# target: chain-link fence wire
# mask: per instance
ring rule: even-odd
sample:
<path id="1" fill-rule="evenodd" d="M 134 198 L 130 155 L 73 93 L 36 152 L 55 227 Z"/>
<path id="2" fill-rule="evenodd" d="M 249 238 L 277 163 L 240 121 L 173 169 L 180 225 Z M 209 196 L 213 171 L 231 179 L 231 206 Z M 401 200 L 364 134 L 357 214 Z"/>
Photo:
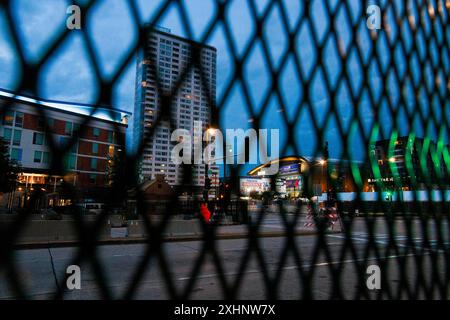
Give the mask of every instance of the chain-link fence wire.
<path id="1" fill-rule="evenodd" d="M 298 17 L 293 22 L 286 1 L 268 1 L 261 11 L 256 0 L 244 1 L 250 12 L 253 34 L 243 48 L 239 48 L 233 33 L 228 10 L 235 1 L 215 0 L 214 14 L 198 41 L 207 44 L 218 29 L 223 30 L 227 52 L 233 63 L 232 75 L 217 99 L 210 93 L 200 55 L 200 48 L 193 46 L 191 61 L 169 93 L 157 82 L 157 90 L 161 98 L 156 123 L 146 134 L 136 154 L 126 154 L 122 172 L 136 172 L 145 144 L 154 138 L 156 129 L 164 119 L 168 119 L 179 89 L 192 68 L 200 69 L 202 88 L 206 91 L 213 122 L 217 127 L 225 112 L 234 89 L 240 88 L 243 98 L 242 108 L 252 118 L 251 127 L 260 129 L 273 99 L 282 110 L 292 109 L 293 118 L 286 112 L 280 113 L 287 138 L 279 153 L 301 155 L 298 138 L 299 125 L 307 118 L 317 145 L 311 155 L 315 159 L 325 155 L 326 133 L 333 124 L 342 147 L 339 165 L 350 164 L 352 182 L 357 190 L 354 205 L 363 214 L 371 212 L 363 198 L 367 178 L 372 179 L 377 196 L 377 210 L 386 213 L 380 218 L 364 215 L 363 224 L 367 237 L 363 243 L 355 239 L 354 230 L 356 221 L 352 216 L 343 214 L 346 208 L 338 201 L 338 210 L 342 225 L 342 246 L 337 253 L 328 243 L 326 223 L 316 219 L 316 234 L 311 257 L 307 258 L 296 240 L 295 228 L 300 222 L 300 205 L 292 220 L 281 202 L 278 207 L 284 230 L 284 244 L 276 265 L 269 266 L 260 239 L 262 224 L 267 213 L 265 209 L 259 211 L 255 220 L 248 224 L 247 245 L 234 280 L 226 276 L 223 258 L 217 248 L 217 224 L 206 224 L 199 218 L 202 228 L 202 245 L 185 287 L 178 291 L 171 264 L 163 248 L 165 231 L 178 208 L 178 194 L 174 195 L 160 221 L 154 222 L 145 213 L 147 209 L 144 195 L 138 190 L 136 200 L 148 237 L 145 251 L 122 298 L 135 298 L 140 283 L 151 262 L 156 261 L 170 297 L 178 300 L 191 297 L 206 260 L 211 256 L 224 298 L 237 298 L 252 257 L 256 259 L 267 298 L 279 298 L 281 281 L 288 259 L 293 258 L 298 276 L 300 296 L 305 299 L 314 298 L 316 264 L 324 257 L 331 284 L 329 298 L 372 298 L 366 286 L 367 264 L 378 264 L 382 271 L 382 289 L 377 291 L 376 298 L 448 298 L 449 250 L 449 215 L 448 196 L 450 161 L 448 144 L 450 69 L 449 1 L 379 1 L 382 17 L 382 29 L 370 30 L 367 9 L 373 3 L 369 1 L 301 1 Z M 192 17 L 188 14 L 185 1 L 162 1 L 149 21 L 142 21 L 137 3 L 128 1 L 128 11 L 139 34 L 137 43 L 129 48 L 110 78 L 103 77 L 93 41 L 84 25 L 80 31 L 98 87 L 96 106 L 112 106 L 113 88 L 129 64 L 133 63 L 137 53 L 146 46 L 149 35 L 171 10 L 176 12 L 187 38 L 194 38 Z M 1 1 L 15 54 L 20 59 L 20 81 L 12 91 L 38 95 L 38 84 L 43 65 L 55 58 L 55 53 L 72 31 L 64 28 L 48 41 L 44 54 L 32 64 L 25 57 L 23 41 L 13 16 L 12 1 Z M 71 264 L 90 263 L 103 298 L 115 298 L 97 251 L 100 228 L 108 220 L 109 209 L 97 216 L 96 224 L 88 225 L 82 216 L 74 215 L 80 246 Z M 388 157 L 393 157 L 398 134 L 405 125 L 408 129 L 408 147 L 416 146 L 416 127 L 423 128 L 424 141 L 419 146 L 418 171 L 408 151 L 405 156 L 408 181 L 401 179 L 394 162 L 389 162 L 388 179 L 373 151 L 377 140 L 389 139 Z M 14 243 L 31 218 L 28 214 L 17 215 L 14 224 L 1 232 L 1 268 L 6 272 L 9 285 L 19 298 L 29 297 L 14 259 Z M 260 46 L 270 82 L 259 104 L 255 101 L 245 68 L 256 45 Z M 268 21 L 273 11 L 279 15 L 287 47 L 278 58 L 273 56 L 265 31 L 271 27 Z M 73 136 L 72 145 L 62 146 L 49 139 L 53 159 L 51 174 L 64 174 L 63 158 L 89 123 L 88 117 Z M 282 89 L 282 75 L 289 62 L 293 62 L 300 98 L 293 109 Z M 108 195 L 107 204 L 113 206 L 119 199 L 126 200 L 126 187 L 137 186 L 136 175 L 119 174 Z M 400 200 L 385 201 L 383 190 L 402 191 L 406 186 L 414 191 L 423 190 L 427 193 L 426 202 L 419 198 L 419 193 L 413 193 L 414 215 L 407 203 Z M 319 80 L 329 105 L 325 117 L 319 120 L 313 85 Z M 354 269 L 354 277 L 359 284 L 350 296 L 344 290 L 343 275 L 349 260 Z M 344 90 L 349 94 L 351 114 L 349 123 L 339 107 L 338 95 Z M 364 162 L 369 164 L 367 170 L 356 164 L 356 140 L 364 149 Z M 241 165 L 231 167 L 231 185 L 237 189 Z M 308 46 L 313 53 L 314 61 L 309 67 L 301 52 L 301 46 Z M 327 165 L 328 179 L 332 193 L 337 187 L 332 165 Z M 191 186 L 192 166 L 184 165 L 184 186 Z M 82 12 L 88 13 L 98 1 L 88 1 L 80 5 Z M 398 239 L 397 221 L 403 222 L 405 230 L 404 241 Z M 377 235 L 380 221 L 387 231 L 383 243 Z M 389 282 L 389 276 L 395 270 L 400 278 L 394 287 Z M 12 103 L 2 101 L 1 110 L 2 115 L 12 107 Z M 54 298 L 64 298 L 65 290 L 61 285 Z M 299 43 L 301 32 L 308 35 L 308 43 Z M 335 55 L 336 66 L 330 66 L 330 49 Z M 66 185 L 67 191 L 76 198 L 77 190 Z M 387 120 L 393 123 L 391 130 L 385 130 Z M 363 256 L 359 255 L 357 247 L 364 245 Z M 44 109 L 36 109 L 45 120 L 46 116 Z M 305 190 L 305 197 L 312 196 L 312 190 Z M 157 61 L 150 59 L 150 66 L 156 66 Z M 156 68 L 150 68 L 158 80 Z M 320 6 L 321 16 L 315 11 Z"/>

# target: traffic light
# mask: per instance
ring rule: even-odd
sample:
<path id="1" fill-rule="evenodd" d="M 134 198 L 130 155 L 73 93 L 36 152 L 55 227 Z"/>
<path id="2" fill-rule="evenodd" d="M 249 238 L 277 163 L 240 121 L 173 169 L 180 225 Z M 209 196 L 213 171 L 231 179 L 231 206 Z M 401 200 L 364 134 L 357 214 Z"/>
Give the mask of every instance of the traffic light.
<path id="1" fill-rule="evenodd" d="M 206 178 L 205 181 L 205 189 L 209 190 L 210 188 L 211 190 L 211 180 L 210 178 Z"/>
<path id="2" fill-rule="evenodd" d="M 230 184 L 222 182 L 219 185 L 219 189 L 218 200 L 222 200 L 227 201 L 229 200 L 231 195 L 231 191 Z"/>
<path id="3" fill-rule="evenodd" d="M 230 200 L 231 196 L 231 188 L 230 184 L 226 183 L 224 185 L 224 199 L 227 203 Z"/>

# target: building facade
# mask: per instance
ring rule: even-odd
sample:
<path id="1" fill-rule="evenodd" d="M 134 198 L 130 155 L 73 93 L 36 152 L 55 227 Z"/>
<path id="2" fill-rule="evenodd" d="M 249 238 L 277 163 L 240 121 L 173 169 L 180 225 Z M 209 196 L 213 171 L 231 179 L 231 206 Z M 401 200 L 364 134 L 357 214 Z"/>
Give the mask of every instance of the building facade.
<path id="1" fill-rule="evenodd" d="M 423 189 L 426 185 L 430 186 L 443 187 L 449 185 L 449 170 L 446 166 L 445 155 L 449 153 L 449 145 L 439 145 L 432 140 L 414 137 L 403 136 L 392 140 L 380 140 L 371 145 L 371 153 L 372 159 L 377 163 L 377 174 L 373 174 L 369 182 L 374 189 L 376 185 L 382 185 L 384 189 L 398 189 L 398 185 L 405 191 L 417 189 Z"/>
<path id="2" fill-rule="evenodd" d="M 148 41 L 137 62 L 136 97 L 134 113 L 134 127 L 133 131 L 134 149 L 139 151 L 142 156 L 140 163 L 140 172 L 141 180 L 153 180 L 158 175 L 163 174 L 170 185 L 175 186 L 182 184 L 182 171 L 180 166 L 175 164 L 171 160 L 171 150 L 177 142 L 171 140 L 171 135 L 174 129 L 183 129 L 194 135 L 194 122 L 201 122 L 202 130 L 206 130 L 209 126 L 211 121 L 211 109 L 215 103 L 216 97 L 216 67 L 217 53 L 215 48 L 197 43 L 174 35 L 167 31 L 153 29 L 148 35 Z M 204 164 L 195 164 L 193 168 L 193 185 L 199 187 L 204 186 L 206 173 Z M 163 117 L 161 107 L 164 94 L 172 97 L 171 112 L 168 117 Z M 200 61 L 202 68 L 195 66 L 191 61 L 193 54 L 197 49 L 200 54 Z M 172 94 L 185 70 L 189 70 L 174 96 Z M 211 175 L 218 173 L 218 168 L 211 163 L 208 170 Z M 155 123 L 160 116 L 162 122 Z M 154 129 L 154 135 L 149 134 Z M 138 149 L 143 143 L 143 149 Z"/>
<path id="3" fill-rule="evenodd" d="M 107 172 L 112 160 L 120 152 L 125 152 L 125 135 L 129 113 L 107 108 L 97 108 L 94 113 L 93 106 L 40 100 L 25 96 L 21 96 L 5 91 L 0 91 L 0 101 L 2 105 L 9 106 L 7 110 L 3 111 L 0 126 L 0 136 L 6 143 L 9 148 L 10 159 L 15 161 L 21 166 L 20 183 L 26 186 L 41 185 L 59 185 L 63 180 L 77 187 L 91 187 L 104 186 L 108 184 Z"/>
<path id="4" fill-rule="evenodd" d="M 314 196 L 321 196 L 329 192 L 345 192 L 368 191 L 368 183 L 364 182 L 360 191 L 356 185 L 352 176 L 352 166 L 358 168 L 363 181 L 366 181 L 369 176 L 369 168 L 362 163 L 335 159 L 329 159 L 326 161 L 322 159 L 314 159 L 297 156 L 290 156 L 282 158 L 276 159 L 255 168 L 249 172 L 247 177 L 241 179 L 241 194 L 249 196 L 251 192 L 262 193 L 270 188 L 282 197 L 293 198 L 304 197 L 306 187 Z M 279 162 L 279 169 L 277 174 L 273 176 L 267 176 L 264 169 L 275 162 Z M 272 179 L 273 187 L 268 187 Z"/>

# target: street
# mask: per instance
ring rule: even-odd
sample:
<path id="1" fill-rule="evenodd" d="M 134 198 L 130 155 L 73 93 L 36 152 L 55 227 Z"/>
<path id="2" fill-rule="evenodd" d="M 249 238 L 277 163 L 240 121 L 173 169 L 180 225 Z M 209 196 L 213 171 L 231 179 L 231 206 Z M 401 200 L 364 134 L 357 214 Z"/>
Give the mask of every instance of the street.
<path id="1" fill-rule="evenodd" d="M 330 271 L 342 267 L 339 274 L 341 294 L 341 298 L 352 299 L 358 295 L 358 288 L 366 289 L 366 268 L 372 264 L 377 264 L 377 254 L 374 250 L 366 251 L 366 246 L 369 240 L 365 218 L 356 218 L 353 223 L 352 240 L 354 247 L 353 253 L 345 242 L 345 233 L 334 233 L 325 235 L 328 251 L 321 250 L 318 255 L 314 254 L 319 239 L 318 235 L 302 235 L 294 238 L 301 265 L 297 264 L 291 251 L 280 269 L 279 263 L 286 241 L 285 237 L 269 237 L 259 238 L 257 242 L 262 253 L 263 263 L 271 280 L 275 278 L 278 268 L 282 271 L 279 280 L 274 282 L 278 287 L 278 299 L 298 299 L 302 297 L 302 288 L 306 285 L 301 276 L 303 272 L 315 271 L 310 275 L 313 299 L 330 299 L 335 280 Z M 422 236 L 422 221 L 414 220 L 412 224 L 412 238 L 408 237 L 404 221 L 397 219 L 394 223 L 396 249 L 389 249 L 389 232 L 384 218 L 377 217 L 374 240 L 380 257 L 386 258 L 386 264 L 379 266 L 385 269 L 387 282 L 383 282 L 381 286 L 389 286 L 394 297 L 398 296 L 397 288 L 403 281 L 411 288 L 411 292 L 420 292 L 417 298 L 424 298 L 423 283 L 427 287 L 433 282 L 434 298 L 450 298 L 448 287 L 442 287 L 440 293 L 438 284 L 448 283 L 448 267 L 443 250 L 448 250 L 449 246 L 448 228 L 441 224 L 445 246 L 438 246 L 435 225 L 430 222 L 428 228 L 428 247 Z M 239 270 L 249 247 L 250 239 L 230 239 L 215 241 L 216 251 L 220 259 L 223 272 L 217 269 L 210 253 L 206 257 L 193 284 L 190 299 L 224 299 L 219 274 L 223 273 L 228 284 L 233 283 L 240 275 L 237 299 L 267 299 L 267 289 L 259 258 L 253 251 L 242 272 Z M 49 249 L 17 250 L 14 257 L 15 267 L 20 275 L 20 280 L 25 284 L 29 299 L 49 299 L 56 291 L 57 286 L 65 285 L 63 278 L 67 267 L 72 264 L 72 260 L 77 253 L 78 248 L 53 248 Z M 121 298 L 125 293 L 146 250 L 146 244 L 98 246 L 97 254 L 109 289 L 115 298 Z M 167 265 L 164 270 L 170 274 L 176 292 L 181 293 L 191 281 L 193 269 L 202 249 L 202 241 L 188 241 L 184 242 L 166 242 L 163 246 Z M 153 256 L 132 298 L 137 299 L 165 299 L 171 298 L 157 257 Z M 81 266 L 81 289 L 65 293 L 64 299 L 98 299 L 102 297 L 91 264 L 85 261 Z M 7 284 L 5 272 L 0 277 L 0 299 L 12 299 L 16 297 Z M 263 225 L 276 229 L 284 228 L 276 215 L 272 215 L 263 221 Z M 418 282 L 417 271 L 419 266 L 425 277 Z M 377 290 L 369 292 L 368 298 L 373 299 L 377 298 Z M 407 290 L 403 290 L 399 297 L 405 299 L 409 297 Z M 360 265 L 362 278 L 358 279 L 356 265 Z M 56 278 L 53 273 L 52 262 L 53 262 Z"/>

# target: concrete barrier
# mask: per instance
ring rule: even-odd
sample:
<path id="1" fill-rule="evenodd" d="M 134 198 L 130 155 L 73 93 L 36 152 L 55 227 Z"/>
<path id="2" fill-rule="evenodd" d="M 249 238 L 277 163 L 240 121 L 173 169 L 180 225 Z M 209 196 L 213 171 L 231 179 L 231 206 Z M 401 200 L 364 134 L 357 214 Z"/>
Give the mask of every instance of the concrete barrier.
<path id="1" fill-rule="evenodd" d="M 171 220 L 167 226 L 164 231 L 164 235 L 169 237 L 176 236 L 193 236 L 201 234 L 201 229 L 200 222 L 196 220 Z M 148 235 L 144 222 L 141 220 L 136 220 L 134 221 L 129 221 L 128 226 L 129 237 L 134 238 L 147 237 Z"/>
<path id="2" fill-rule="evenodd" d="M 201 226 L 199 221 L 197 220 L 174 220 L 169 223 L 169 224 L 164 233 L 165 235 L 172 236 L 180 236 L 178 235 L 185 236 L 192 236 L 201 234 Z"/>
<path id="3" fill-rule="evenodd" d="M 126 221 L 124 221 L 123 217 L 120 215 L 112 215 L 108 217 L 108 225 L 110 225 L 112 227 L 122 227 L 126 225 Z"/>
<path id="4" fill-rule="evenodd" d="M 64 241 L 73 241 L 77 239 L 76 234 L 76 230 L 73 222 L 69 221 L 55 221 L 37 220 L 32 221 L 28 221 L 17 237 L 16 242 L 18 243 L 41 242 Z"/>
<path id="5" fill-rule="evenodd" d="M 21 231 L 15 242 L 17 244 L 64 242 L 75 242 L 80 240 L 79 234 L 76 227 L 75 221 L 71 220 L 32 220 L 27 222 L 25 226 Z M 164 231 L 164 237 L 189 236 L 196 236 L 202 234 L 200 222 L 196 220 L 172 220 L 168 225 Z M 129 221 L 127 226 L 121 228 L 126 228 L 125 238 L 142 238 L 149 237 L 143 220 L 136 220 L 134 221 Z M 108 219 L 101 227 L 97 235 L 97 239 L 102 240 L 116 239 L 118 237 L 112 235 L 111 228 L 118 228 L 111 223 Z M 8 230 L 8 224 L 12 226 L 14 219 L 0 221 L 0 224 Z M 89 227 L 83 232 L 89 232 L 90 228 L 94 225 L 94 221 L 85 221 L 84 223 Z"/>
<path id="6" fill-rule="evenodd" d="M 74 221 L 54 220 L 33 220 L 27 222 L 24 227 L 19 233 L 18 237 L 16 239 L 16 244 L 48 242 L 72 242 L 80 240 L 79 234 Z M 101 226 L 99 232 L 97 233 L 98 239 L 105 240 L 110 238 L 110 227 L 106 225 Z M 1 224 L 8 230 L 8 224 L 12 226 L 13 222 L 11 221 L 2 221 Z M 94 222 L 85 222 L 88 227 L 92 227 Z M 84 233 L 89 232 L 90 229 L 85 229 Z"/>
<path id="7" fill-rule="evenodd" d="M 147 234 L 145 226 L 143 221 L 139 220 L 135 220 L 133 221 L 129 221 L 128 226 L 128 233 L 130 238 L 139 238 L 146 237 Z"/>

